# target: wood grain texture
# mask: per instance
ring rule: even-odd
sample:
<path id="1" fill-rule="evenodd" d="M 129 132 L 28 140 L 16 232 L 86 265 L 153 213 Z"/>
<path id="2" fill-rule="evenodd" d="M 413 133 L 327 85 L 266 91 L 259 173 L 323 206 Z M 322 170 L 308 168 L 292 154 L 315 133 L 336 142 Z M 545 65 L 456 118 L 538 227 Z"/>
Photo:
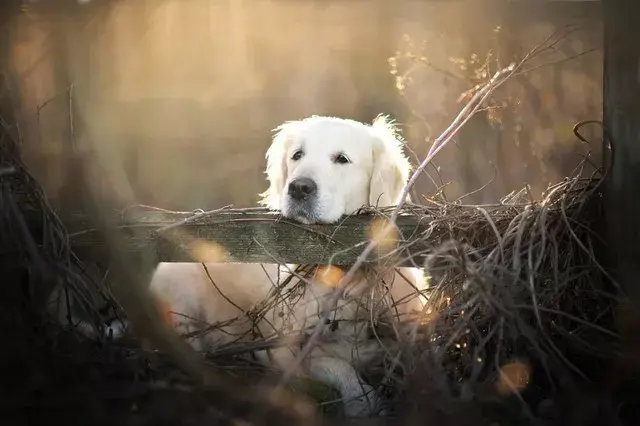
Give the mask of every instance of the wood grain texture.
<path id="1" fill-rule="evenodd" d="M 157 261 L 212 261 L 217 262 L 326 264 L 347 265 L 354 263 L 372 236 L 372 230 L 384 223 L 385 217 L 379 214 L 364 214 L 351 216 L 334 225 L 305 225 L 285 219 L 277 214 L 257 209 L 229 210 L 211 214 L 178 213 L 151 211 L 128 214 L 122 219 L 120 229 L 126 237 L 127 243 L 123 249 L 133 253 L 154 252 Z M 399 233 L 395 244 L 383 244 L 384 250 L 379 250 L 367 260 L 371 262 L 388 259 L 392 256 L 408 265 L 422 264 L 423 252 L 440 241 L 445 234 L 445 230 L 431 224 L 429 216 L 407 215 L 400 216 L 397 222 Z M 70 243 L 78 255 L 85 259 L 108 258 L 102 238 L 97 231 L 87 230 L 72 234 Z"/>

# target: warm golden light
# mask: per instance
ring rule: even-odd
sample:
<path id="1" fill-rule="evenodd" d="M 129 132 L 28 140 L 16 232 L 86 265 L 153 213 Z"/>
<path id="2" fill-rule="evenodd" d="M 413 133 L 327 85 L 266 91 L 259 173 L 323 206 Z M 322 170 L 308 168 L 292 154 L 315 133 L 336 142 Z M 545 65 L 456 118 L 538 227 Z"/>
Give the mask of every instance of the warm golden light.
<path id="1" fill-rule="evenodd" d="M 199 262 L 205 263 L 210 262 L 225 262 L 228 257 L 227 251 L 220 245 L 214 242 L 197 239 L 188 245 L 188 249 L 193 259 Z"/>
<path id="2" fill-rule="evenodd" d="M 335 266 L 327 265 L 323 265 L 318 267 L 315 275 L 314 280 L 315 281 L 329 287 L 333 288 L 337 287 L 344 276 L 345 272 L 340 268 Z"/>
<path id="3" fill-rule="evenodd" d="M 519 361 L 516 361 L 505 365 L 500 368 L 496 385 L 497 390 L 500 394 L 505 395 L 518 392 L 524 389 L 528 384 L 530 380 L 531 369 L 529 365 Z"/>
<path id="4" fill-rule="evenodd" d="M 385 252 L 392 250 L 397 246 L 399 234 L 398 233 L 398 229 L 390 223 L 388 219 L 384 218 L 377 218 L 371 221 L 369 228 L 369 238 L 376 241 L 379 250 Z"/>
<path id="5" fill-rule="evenodd" d="M 159 299 L 155 302 L 159 310 L 163 323 L 168 326 L 173 326 L 173 318 L 172 307 L 170 303 L 163 299 Z"/>

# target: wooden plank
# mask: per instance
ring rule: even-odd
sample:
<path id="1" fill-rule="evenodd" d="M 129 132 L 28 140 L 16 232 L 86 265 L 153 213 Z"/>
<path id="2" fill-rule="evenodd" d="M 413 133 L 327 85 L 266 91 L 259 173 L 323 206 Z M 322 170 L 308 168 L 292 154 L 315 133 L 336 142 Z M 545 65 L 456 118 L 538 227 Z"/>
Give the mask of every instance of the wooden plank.
<path id="1" fill-rule="evenodd" d="M 606 159 L 606 163 L 613 162 L 613 167 L 608 176 L 605 196 L 607 236 L 607 253 L 610 257 L 609 262 L 615 277 L 628 298 L 627 303 L 623 304 L 618 314 L 619 327 L 627 361 L 624 367 L 635 373 L 636 386 L 640 379 L 640 366 L 637 361 L 640 356 L 640 296 L 638 251 L 640 246 L 640 199 L 637 195 L 637 188 L 640 181 L 640 77 L 640 20 L 638 0 L 610 0 L 604 3 L 605 25 L 604 102 L 604 117 L 605 125 L 613 140 L 613 149 L 611 157 Z"/>
<path id="2" fill-rule="evenodd" d="M 372 234 L 372 227 L 380 225 L 384 219 L 382 215 L 364 214 L 348 217 L 336 225 L 303 225 L 283 218 L 279 215 L 258 209 L 250 209 L 245 211 L 230 210 L 211 215 L 204 215 L 186 224 L 157 233 L 161 229 L 194 216 L 190 213 L 144 212 L 129 215 L 125 218 L 121 229 L 128 239 L 128 246 L 122 249 L 138 252 L 149 250 L 155 254 L 157 261 L 197 261 L 263 263 L 292 263 L 348 265 L 354 263 Z M 385 247 L 385 251 L 380 250 L 369 258 L 369 262 L 388 259 L 393 255 L 403 259 L 405 265 L 422 265 L 425 250 L 443 240 L 450 233 L 445 226 L 431 226 L 430 216 L 403 215 L 398 218 L 399 239 L 397 245 L 401 247 L 411 240 L 411 246 L 391 253 L 396 247 Z M 84 259 L 108 259 L 102 238 L 97 231 L 88 230 L 71 233 L 70 243 L 77 254 Z M 429 241 L 424 240 L 429 235 Z"/>
<path id="3" fill-rule="evenodd" d="M 607 212 L 610 240 L 610 248 L 616 253 L 619 278 L 627 291 L 637 292 L 640 300 L 640 287 L 637 283 L 637 278 L 640 274 L 640 264 L 637 260 L 640 243 L 640 200 L 637 196 L 637 186 L 640 179 L 640 45 L 640 18 L 638 5 L 635 0 L 613 0 L 605 2 L 606 8 L 604 81 L 604 117 L 605 125 L 612 137 L 614 146 L 613 156 L 606 161 L 613 160 L 613 169 L 609 175 L 607 191 Z"/>

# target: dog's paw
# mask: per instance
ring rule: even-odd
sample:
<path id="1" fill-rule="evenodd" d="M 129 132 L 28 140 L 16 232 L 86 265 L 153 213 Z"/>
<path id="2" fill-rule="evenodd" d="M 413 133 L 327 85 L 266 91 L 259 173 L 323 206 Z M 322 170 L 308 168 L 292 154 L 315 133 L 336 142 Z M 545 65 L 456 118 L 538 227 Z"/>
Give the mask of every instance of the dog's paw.
<path id="1" fill-rule="evenodd" d="M 369 384 L 362 384 L 362 390 L 357 397 L 345 399 L 344 404 L 344 412 L 347 417 L 363 417 L 372 415 L 378 413 L 380 406 L 380 402 L 374 389 Z"/>

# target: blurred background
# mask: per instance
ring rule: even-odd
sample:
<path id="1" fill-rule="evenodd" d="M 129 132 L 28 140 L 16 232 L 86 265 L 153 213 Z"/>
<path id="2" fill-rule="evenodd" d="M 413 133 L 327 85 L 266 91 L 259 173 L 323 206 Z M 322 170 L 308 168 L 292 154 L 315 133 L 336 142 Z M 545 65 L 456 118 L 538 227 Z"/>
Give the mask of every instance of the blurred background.
<path id="1" fill-rule="evenodd" d="M 14 73 L 5 76 L 5 89 L 11 93 L 18 115 L 23 158 L 54 204 L 68 210 L 82 210 L 86 158 L 97 158 L 104 170 L 96 187 L 112 188 L 125 200 L 179 210 L 206 209 L 232 204 L 238 207 L 256 205 L 257 194 L 265 189 L 264 154 L 270 142 L 271 130 L 283 122 L 315 114 L 346 117 L 369 122 L 379 113 L 390 114 L 400 125 L 415 164 L 465 104 L 464 93 L 544 41 L 549 46 L 533 58 L 526 73 L 509 80 L 492 99 L 489 108 L 477 115 L 435 161 L 438 168 L 420 180 L 417 191 L 430 196 L 443 188 L 449 201 L 474 191 L 462 201 L 469 203 L 494 203 L 509 192 L 530 185 L 533 197 L 571 172 L 589 150 L 599 166 L 601 145 L 578 142 L 571 130 L 579 120 L 602 119 L 602 27 L 599 1 L 357 0 L 105 0 L 54 2 L 40 1 L 24 6 L 21 16 L 12 22 L 10 48 Z"/>

